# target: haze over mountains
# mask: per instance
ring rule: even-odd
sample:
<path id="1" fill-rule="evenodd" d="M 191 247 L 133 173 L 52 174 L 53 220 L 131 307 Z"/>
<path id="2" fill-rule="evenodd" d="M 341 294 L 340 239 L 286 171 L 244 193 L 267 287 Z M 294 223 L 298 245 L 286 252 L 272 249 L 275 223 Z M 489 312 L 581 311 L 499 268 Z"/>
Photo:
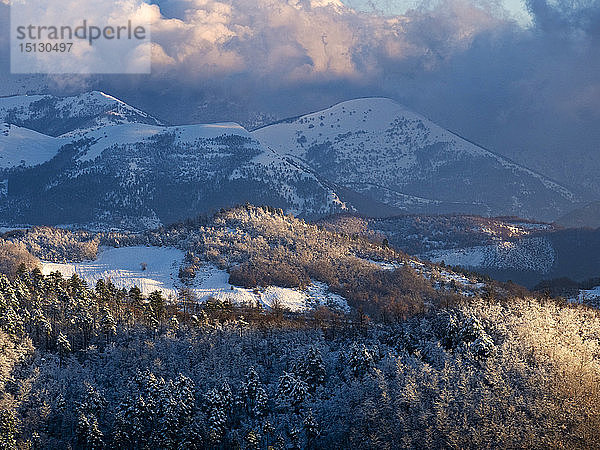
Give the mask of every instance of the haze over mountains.
<path id="1" fill-rule="evenodd" d="M 104 227 L 148 228 L 245 202 L 275 206 L 300 216 L 317 217 L 346 210 L 382 216 L 405 212 L 446 213 L 459 212 L 492 215 L 513 215 L 550 220 L 574 208 L 578 198 L 565 187 L 463 139 L 384 97 L 348 101 L 323 111 L 287 120 L 250 132 L 233 123 L 173 127 L 104 93 L 91 92 L 72 97 L 34 96 L 1 97 L 0 103 L 0 190 L 0 210 L 5 224 L 73 224 Z"/>

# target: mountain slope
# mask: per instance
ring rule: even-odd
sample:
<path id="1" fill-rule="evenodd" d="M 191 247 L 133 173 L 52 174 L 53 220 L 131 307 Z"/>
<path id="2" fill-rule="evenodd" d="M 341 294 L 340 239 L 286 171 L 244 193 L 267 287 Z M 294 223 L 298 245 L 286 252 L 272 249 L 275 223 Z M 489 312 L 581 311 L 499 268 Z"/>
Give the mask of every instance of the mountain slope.
<path id="1" fill-rule="evenodd" d="M 542 219 L 554 218 L 576 200 L 571 192 L 546 178 L 461 138 L 389 99 L 381 98 L 366 98 L 341 103 L 326 110 L 284 121 L 254 131 L 252 135 L 263 144 L 283 154 L 290 154 L 302 159 L 315 168 L 318 173 L 334 182 L 369 196 L 376 200 L 407 211 L 468 212 L 488 215 L 511 214 Z"/>
<path id="2" fill-rule="evenodd" d="M 72 97 L 22 96 L 0 98 L 0 119 L 6 122 L 0 135 L 0 211 L 4 225 L 25 224 L 78 224 L 83 226 L 147 228 L 246 202 L 273 206 L 302 217 L 317 217 L 351 209 L 377 217 L 404 212 L 468 212 L 486 215 L 509 214 L 541 218 L 553 217 L 571 205 L 574 197 L 569 191 L 543 177 L 487 151 L 443 129 L 388 99 L 363 99 L 346 102 L 324 111 L 274 124 L 250 133 L 236 123 L 175 126 L 165 126 L 149 115 L 103 93 L 91 92 Z"/>
<path id="3" fill-rule="evenodd" d="M 19 166 L 32 166 L 41 164 L 52 159 L 66 142 L 65 140 L 50 137 L 32 130 L 5 123 L 0 123 L 0 169 L 12 168 Z"/>
<path id="4" fill-rule="evenodd" d="M 139 110 L 107 94 L 96 91 L 93 91 L 70 97 L 59 97 L 48 95 L 0 97 L 0 121 L 24 127 L 52 136 L 58 136 L 72 131 L 115 124 L 134 123 L 143 123 L 155 125 L 161 125 L 158 120 Z"/>
<path id="5" fill-rule="evenodd" d="M 596 201 L 585 205 L 582 207 L 570 211 L 556 220 L 556 224 L 564 227 L 573 228 L 591 228 L 596 229 L 600 227 L 600 202 Z"/>
<path id="6" fill-rule="evenodd" d="M 78 131 L 56 138 L 44 136 L 45 149 L 55 152 L 52 158 L 40 158 L 33 167 L 10 167 L 0 172 L 0 210 L 5 223 L 56 224 L 74 224 L 103 227 L 145 228 L 180 220 L 225 207 L 251 201 L 282 208 L 289 212 L 306 216 L 323 215 L 346 209 L 333 189 L 302 164 L 290 157 L 284 157 L 264 148 L 237 124 L 217 124 L 168 127 L 136 123 L 124 123 Z"/>

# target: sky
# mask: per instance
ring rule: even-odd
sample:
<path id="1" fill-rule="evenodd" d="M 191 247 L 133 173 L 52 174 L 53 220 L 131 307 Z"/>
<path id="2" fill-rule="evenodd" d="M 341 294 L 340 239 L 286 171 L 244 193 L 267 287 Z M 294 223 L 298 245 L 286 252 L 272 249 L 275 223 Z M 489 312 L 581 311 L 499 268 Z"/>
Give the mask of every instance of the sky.
<path id="1" fill-rule="evenodd" d="M 405 14 L 408 10 L 418 8 L 422 6 L 423 2 L 416 0 L 343 0 L 344 4 L 357 10 L 368 12 L 377 12 L 389 15 L 398 15 Z M 511 16 L 521 24 L 525 26 L 531 24 L 531 17 L 524 2 L 520 0 L 502 0 L 501 5 Z"/>
<path id="2" fill-rule="evenodd" d="M 24 81 L 8 75 L 7 35 L 0 32 L 0 92 L 5 93 L 13 86 L 40 85 L 58 94 L 99 88 L 173 123 L 232 120 L 249 123 L 258 118 L 282 118 L 314 111 L 348 99 L 367 96 L 388 96 L 460 135 L 541 172 L 593 198 L 600 198 L 600 41 L 600 0 L 158 0 L 153 0 L 142 9 L 152 23 L 152 75 L 137 76 L 60 76 Z M 0 0 L 0 30 L 7 30 L 8 0 Z M 126 8 L 142 0 L 121 0 L 114 4 Z"/>

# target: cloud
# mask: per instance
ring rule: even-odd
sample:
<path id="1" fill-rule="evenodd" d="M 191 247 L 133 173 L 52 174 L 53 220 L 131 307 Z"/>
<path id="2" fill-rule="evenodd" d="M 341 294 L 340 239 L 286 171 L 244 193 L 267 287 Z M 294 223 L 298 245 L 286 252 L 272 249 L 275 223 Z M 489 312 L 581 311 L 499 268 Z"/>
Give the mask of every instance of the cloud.
<path id="1" fill-rule="evenodd" d="M 446 57 L 454 51 L 466 48 L 477 33 L 495 27 L 499 22 L 488 9 L 460 0 L 449 1 L 435 11 L 429 12 L 412 11 L 409 15 L 393 18 L 358 12 L 337 1 L 252 0 L 221 1 L 209 0 L 173 0 L 157 3 L 163 15 L 153 22 L 153 41 L 168 58 L 155 62 L 158 69 L 180 70 L 188 76 L 193 73 L 196 80 L 221 74 L 245 73 L 249 76 L 265 77 L 282 83 L 342 78 L 361 80 L 382 72 L 382 61 L 422 57 L 432 66 L 437 58 Z"/>
<path id="2" fill-rule="evenodd" d="M 497 0 L 425 0 L 401 15 L 377 13 L 377 1 L 372 12 L 356 11 L 338 0 L 154 0 L 151 9 L 153 70 L 151 76 L 65 77 L 50 79 L 51 88 L 63 92 L 92 87 L 106 90 L 167 120 L 179 123 L 218 120 L 246 120 L 254 112 L 266 112 L 279 117 L 296 115 L 354 97 L 382 95 L 392 97 L 462 135 L 558 179 L 565 184 L 580 186 L 600 196 L 600 181 L 596 181 L 600 165 L 600 0 L 524 0 L 532 20 L 528 27 L 516 22 Z"/>

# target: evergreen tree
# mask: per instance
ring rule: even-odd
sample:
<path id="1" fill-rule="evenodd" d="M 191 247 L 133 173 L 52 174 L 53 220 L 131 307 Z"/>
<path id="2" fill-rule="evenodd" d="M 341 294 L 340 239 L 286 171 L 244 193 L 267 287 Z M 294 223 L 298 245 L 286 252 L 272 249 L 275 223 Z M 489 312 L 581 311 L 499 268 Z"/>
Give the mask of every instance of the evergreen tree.
<path id="1" fill-rule="evenodd" d="M 314 447 L 315 441 L 320 435 L 320 430 L 318 425 L 316 421 L 313 416 L 312 411 L 309 410 L 305 416 L 303 422 L 303 427 L 305 434 L 307 443 L 307 447 L 312 448 Z"/>
<path id="2" fill-rule="evenodd" d="M 205 393 L 204 402 L 206 412 L 207 428 L 207 432 L 209 440 L 214 443 L 219 443 L 223 439 L 227 427 L 228 417 L 228 413 L 231 407 L 231 400 L 228 396 L 229 392 L 214 388 Z"/>
<path id="3" fill-rule="evenodd" d="M 79 444 L 82 448 L 89 450 L 95 450 L 103 448 L 104 445 L 103 440 L 103 434 L 99 429 L 96 417 L 93 415 L 87 415 L 81 412 L 78 419 L 76 432 Z"/>
<path id="4" fill-rule="evenodd" d="M 360 344 L 354 343 L 351 348 L 348 362 L 352 372 L 355 377 L 361 377 L 365 375 L 368 371 L 368 370 L 374 366 L 374 357 L 372 351 L 366 348 L 365 344 Z"/>
<path id="5" fill-rule="evenodd" d="M 314 392 L 317 386 L 324 383 L 326 372 L 325 365 L 321 354 L 319 350 L 316 346 L 311 346 L 306 353 L 297 363 L 295 367 L 295 371 L 299 378 L 306 382 L 310 390 Z"/>
<path id="6" fill-rule="evenodd" d="M 291 405 L 296 413 L 299 412 L 305 399 L 308 395 L 308 386 L 304 381 L 297 378 L 290 373 L 284 372 L 284 374 L 280 377 L 277 391 L 280 404 L 285 405 Z"/>
<path id="7" fill-rule="evenodd" d="M 116 323 L 110 311 L 107 307 L 103 307 L 102 310 L 101 324 L 101 328 L 105 335 L 107 343 L 111 342 L 110 341 L 110 337 L 116 334 Z"/>
<path id="8" fill-rule="evenodd" d="M 139 287 L 135 286 L 133 286 L 129 291 L 128 295 L 131 301 L 135 304 L 139 304 L 142 302 L 143 298 L 142 293 Z"/>
<path id="9" fill-rule="evenodd" d="M 241 387 L 240 394 L 241 401 L 246 411 L 250 417 L 255 418 L 262 416 L 266 410 L 268 398 L 267 393 L 260 381 L 258 374 L 254 368 L 250 368 L 245 380 Z"/>
<path id="10" fill-rule="evenodd" d="M 60 357 L 61 365 L 66 357 L 70 354 L 71 350 L 71 346 L 69 341 L 67 337 L 61 332 L 58 336 L 56 346 L 57 344 L 57 349 Z"/>
<path id="11" fill-rule="evenodd" d="M 258 450 L 260 447 L 260 435 L 254 430 L 249 430 L 245 437 L 245 448 L 249 449 L 250 450 Z"/>
<path id="12" fill-rule="evenodd" d="M 103 416 L 104 411 L 108 404 L 104 396 L 92 385 L 86 382 L 86 391 L 83 400 L 80 405 L 80 411 L 88 415 L 92 416 L 99 417 Z"/>
<path id="13" fill-rule="evenodd" d="M 152 292 L 148 298 L 151 309 L 155 319 L 160 322 L 164 317 L 166 309 L 166 301 L 161 291 L 156 291 Z"/>

